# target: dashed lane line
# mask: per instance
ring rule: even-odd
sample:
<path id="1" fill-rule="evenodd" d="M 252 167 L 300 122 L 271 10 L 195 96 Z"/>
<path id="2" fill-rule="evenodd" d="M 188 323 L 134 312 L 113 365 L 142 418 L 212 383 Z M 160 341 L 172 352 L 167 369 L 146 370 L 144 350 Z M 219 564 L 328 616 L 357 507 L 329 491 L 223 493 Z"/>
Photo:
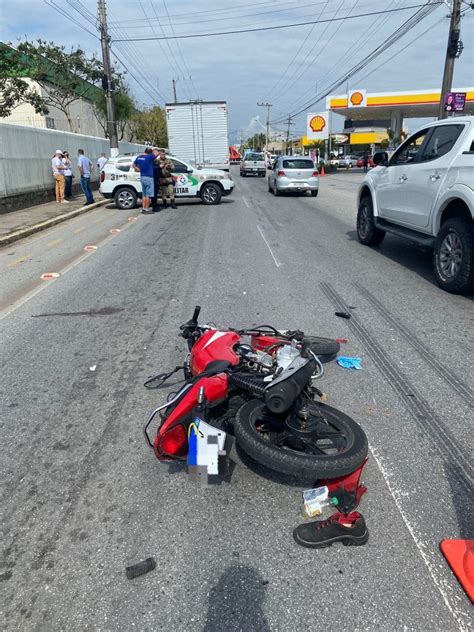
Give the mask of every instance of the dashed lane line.
<path id="1" fill-rule="evenodd" d="M 31 253 L 28 254 L 23 256 L 9 263 L 7 266 L 10 269 L 15 267 L 31 259 L 32 255 Z"/>

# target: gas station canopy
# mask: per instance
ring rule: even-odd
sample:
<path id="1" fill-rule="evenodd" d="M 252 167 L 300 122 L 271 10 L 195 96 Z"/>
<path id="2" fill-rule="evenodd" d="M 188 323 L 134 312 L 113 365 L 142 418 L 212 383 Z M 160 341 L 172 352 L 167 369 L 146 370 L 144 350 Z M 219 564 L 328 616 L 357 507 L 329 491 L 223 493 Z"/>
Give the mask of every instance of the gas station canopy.
<path id="1" fill-rule="evenodd" d="M 349 119 L 356 120 L 378 120 L 432 117 L 437 116 L 438 112 L 441 92 L 437 90 L 397 92 L 389 93 L 367 93 L 365 89 L 350 90 L 348 94 L 328 96 L 326 102 L 326 109 L 342 115 Z M 474 114 L 474 87 L 466 88 L 453 88 L 451 92 L 466 93 L 465 108 L 463 114 Z"/>

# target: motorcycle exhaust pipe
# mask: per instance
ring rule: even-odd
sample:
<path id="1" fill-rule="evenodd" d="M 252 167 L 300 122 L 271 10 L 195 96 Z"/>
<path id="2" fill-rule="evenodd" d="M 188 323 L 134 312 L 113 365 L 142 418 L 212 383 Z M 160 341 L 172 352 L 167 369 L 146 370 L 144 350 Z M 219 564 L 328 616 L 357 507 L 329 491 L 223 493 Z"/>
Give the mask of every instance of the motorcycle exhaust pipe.
<path id="1" fill-rule="evenodd" d="M 270 384 L 265 390 L 265 405 L 270 411 L 276 414 L 281 414 L 289 410 L 305 387 L 311 382 L 311 378 L 316 368 L 316 362 L 312 358 L 292 376 L 276 383 L 275 385 Z"/>

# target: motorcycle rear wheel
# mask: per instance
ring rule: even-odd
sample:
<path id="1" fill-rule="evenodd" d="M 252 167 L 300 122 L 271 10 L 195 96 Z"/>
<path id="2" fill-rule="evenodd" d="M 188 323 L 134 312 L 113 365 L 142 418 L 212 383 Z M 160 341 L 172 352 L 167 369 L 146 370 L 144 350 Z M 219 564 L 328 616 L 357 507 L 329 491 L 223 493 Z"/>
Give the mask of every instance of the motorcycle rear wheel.
<path id="1" fill-rule="evenodd" d="M 238 410 L 234 425 L 235 437 L 240 446 L 252 459 L 273 470 L 292 476 L 319 479 L 332 479 L 350 474 L 363 464 L 368 452 L 368 443 L 365 433 L 355 421 L 340 411 L 324 404 L 313 402 L 308 405 L 310 416 L 308 421 L 313 430 L 298 431 L 294 410 L 282 416 L 271 413 L 260 399 L 251 399 Z"/>

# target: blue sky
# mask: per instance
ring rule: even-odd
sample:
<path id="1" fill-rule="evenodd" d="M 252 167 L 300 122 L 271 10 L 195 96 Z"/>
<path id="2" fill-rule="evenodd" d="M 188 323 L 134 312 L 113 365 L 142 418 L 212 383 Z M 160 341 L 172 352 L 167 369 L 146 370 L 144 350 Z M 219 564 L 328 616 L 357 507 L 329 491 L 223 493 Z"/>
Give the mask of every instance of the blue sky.
<path id="1" fill-rule="evenodd" d="M 265 111 L 256 105 L 257 101 L 267 100 L 273 104 L 272 119 L 281 118 L 338 78 L 406 21 L 418 9 L 412 9 L 391 14 L 352 19 L 346 16 L 420 4 L 420 0 L 268 0 L 148 0 L 107 0 L 108 16 L 113 39 L 112 48 L 129 68 L 128 82 L 138 102 L 149 105 L 172 100 L 172 78 L 177 79 L 178 97 L 182 100 L 193 98 L 228 100 L 231 136 L 234 141 L 242 127 L 246 129 L 254 116 L 265 118 Z M 364 88 L 370 91 L 390 91 L 438 88 L 441 82 L 449 23 L 447 6 L 442 5 L 379 58 L 351 80 L 349 88 Z M 0 27 L 2 40 L 15 42 L 19 38 L 42 38 L 71 47 L 79 44 L 89 53 L 101 53 L 98 40 L 49 6 L 44 0 L 0 0 Z M 337 17 L 347 18 L 336 22 L 286 29 L 194 39 L 138 42 L 119 42 L 115 40 L 133 36 L 176 35 L 284 24 Z M 454 86 L 474 85 L 474 11 L 469 10 L 462 21 L 461 32 L 464 48 L 461 58 L 456 60 Z M 97 3 L 93 0 L 51 0 L 91 32 L 95 32 L 94 26 L 73 7 L 95 15 Z M 296 118 L 294 132 L 303 131 L 306 115 Z M 313 106 L 310 111 L 325 109 L 323 103 Z M 146 88 L 146 92 L 134 79 L 135 75 Z M 343 85 L 336 93 L 345 92 Z"/>

